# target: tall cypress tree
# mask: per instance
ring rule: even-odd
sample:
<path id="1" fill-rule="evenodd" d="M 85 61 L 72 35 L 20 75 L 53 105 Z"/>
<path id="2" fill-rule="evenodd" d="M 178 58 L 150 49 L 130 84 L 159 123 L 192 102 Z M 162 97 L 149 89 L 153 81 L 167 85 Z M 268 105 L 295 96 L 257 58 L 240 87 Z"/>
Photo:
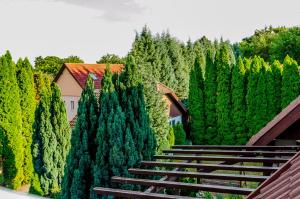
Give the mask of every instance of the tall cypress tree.
<path id="1" fill-rule="evenodd" d="M 253 131 L 255 133 L 256 133 L 267 123 L 268 119 L 268 112 L 267 93 L 267 89 L 271 89 L 269 88 L 267 88 L 267 81 L 266 76 L 267 78 L 266 71 L 268 70 L 268 66 L 261 58 L 261 67 L 259 71 L 258 78 L 257 86 L 256 90 L 256 94 L 255 98 L 256 104 L 255 116 L 253 118 L 255 125 Z"/>
<path id="2" fill-rule="evenodd" d="M 66 159 L 66 156 L 69 150 L 70 144 L 70 127 L 67 118 L 65 106 L 58 87 L 53 83 L 50 90 L 46 89 L 43 89 L 41 100 L 36 111 L 36 118 L 34 126 L 33 147 L 32 149 L 35 172 L 30 190 L 30 192 L 42 195 L 53 196 L 60 192 Z"/>
<path id="3" fill-rule="evenodd" d="M 284 65 L 282 75 L 282 87 L 281 92 L 282 96 L 281 103 L 281 107 L 284 108 L 300 94 L 300 87 L 299 68 L 297 62 L 291 58 L 287 55 L 284 60 L 283 65 Z"/>
<path id="4" fill-rule="evenodd" d="M 246 92 L 246 83 L 245 74 L 246 70 L 243 61 L 243 59 L 239 57 L 236 65 L 233 66 L 232 75 L 231 85 L 232 103 L 232 129 L 236 140 L 236 144 L 240 144 L 241 145 L 246 143 L 247 141 L 247 134 L 245 126 L 246 112 L 246 104 L 245 100 Z"/>
<path id="5" fill-rule="evenodd" d="M 189 111 L 191 118 L 191 137 L 193 141 L 194 144 L 204 144 L 205 142 L 205 130 L 204 103 L 204 87 L 202 70 L 201 66 L 203 63 L 203 56 L 201 59 L 198 55 L 195 60 L 195 62 L 194 66 L 191 70 L 190 75 L 189 98 Z"/>
<path id="6" fill-rule="evenodd" d="M 267 94 L 268 114 L 268 121 L 272 120 L 280 111 L 281 109 L 281 92 L 278 91 L 281 91 L 282 77 L 282 69 L 281 65 L 279 61 L 274 61 L 267 71 Z"/>
<path id="7" fill-rule="evenodd" d="M 257 86 L 259 77 L 259 73 L 261 66 L 261 58 L 255 56 L 252 61 L 249 72 L 248 77 L 247 91 L 246 98 L 247 111 L 246 112 L 246 121 L 248 132 L 248 138 L 250 138 L 255 133 L 255 125 L 256 127 L 255 121 L 257 106 L 257 97 L 256 99 L 257 91 Z"/>
<path id="8" fill-rule="evenodd" d="M 28 184 L 29 183 L 33 173 L 33 168 L 31 148 L 32 140 L 34 117 L 36 105 L 35 100 L 35 96 L 34 81 L 33 76 L 32 67 L 27 57 L 23 62 L 20 58 L 16 65 L 17 69 L 17 79 L 20 93 L 21 93 L 20 101 L 22 122 L 22 132 L 24 139 L 23 148 L 24 146 L 24 163 L 23 167 L 24 171 L 24 179 L 23 184 Z"/>
<path id="9" fill-rule="evenodd" d="M 133 138 L 136 144 L 136 148 L 141 159 L 147 160 L 151 159 L 155 152 L 156 145 L 152 129 L 150 127 L 148 115 L 146 109 L 144 98 L 144 89 L 142 85 L 142 80 L 140 75 L 139 75 L 137 66 L 133 57 L 129 56 L 126 62 L 126 66 L 122 78 L 125 89 L 122 95 L 123 102 L 122 100 L 123 109 L 125 113 L 126 117 L 126 123 L 130 129 Z"/>
<path id="10" fill-rule="evenodd" d="M 204 85 L 205 107 L 205 114 L 206 122 L 205 120 L 206 128 L 206 134 L 205 139 L 208 144 L 216 144 L 214 140 L 215 137 L 217 133 L 216 122 L 216 107 L 217 87 L 217 70 L 212 51 L 208 51 L 207 55 L 206 56 L 206 64 L 205 81 Z"/>
<path id="11" fill-rule="evenodd" d="M 233 144 L 233 139 L 234 137 L 231 130 L 231 119 L 230 111 L 231 109 L 230 88 L 231 68 L 230 47 L 225 43 L 221 45 L 221 46 L 216 56 L 216 61 L 218 73 L 217 78 L 217 92 L 218 94 L 216 100 L 216 107 L 217 123 L 218 131 L 217 135 L 215 139 L 216 143 L 229 144 Z"/>
<path id="12" fill-rule="evenodd" d="M 72 132 L 71 141 L 71 148 L 67 158 L 67 163 L 63 182 L 62 191 L 62 198 L 88 198 L 90 193 L 91 182 L 92 176 L 93 161 L 95 154 L 95 144 L 94 144 L 97 126 L 98 112 L 98 105 L 96 97 L 94 91 L 94 85 L 93 80 L 90 75 L 87 80 L 86 87 L 82 92 L 81 97 L 79 101 L 78 113 L 78 117 L 76 125 Z"/>
<path id="13" fill-rule="evenodd" d="M 9 52 L 5 52 L 7 53 L 0 58 L 0 125 L 2 142 L 3 148 L 2 147 L 3 170 L 3 174 L 5 183 L 10 187 L 14 189 L 18 189 L 21 185 L 24 180 L 23 162 L 24 162 L 24 148 L 23 141 L 24 143 L 24 138 L 22 134 L 22 127 L 21 125 L 22 121 L 20 116 L 21 112 L 19 90 L 17 83 L 15 65 Z"/>

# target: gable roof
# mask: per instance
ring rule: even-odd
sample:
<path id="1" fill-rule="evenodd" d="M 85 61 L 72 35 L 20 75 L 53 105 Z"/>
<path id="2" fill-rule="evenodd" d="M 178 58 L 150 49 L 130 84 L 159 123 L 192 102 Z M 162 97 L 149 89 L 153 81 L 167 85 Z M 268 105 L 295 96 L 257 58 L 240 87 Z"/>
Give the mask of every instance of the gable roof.
<path id="1" fill-rule="evenodd" d="M 89 74 L 94 74 L 94 83 L 95 89 L 100 89 L 101 85 L 101 81 L 103 77 L 106 66 L 106 64 L 94 64 L 74 63 L 64 63 L 62 67 L 57 75 L 54 80 L 56 82 L 59 78 L 64 70 L 65 69 L 67 69 L 81 87 L 82 88 L 84 88 L 86 83 L 87 78 Z M 112 73 L 119 73 L 123 70 L 124 66 L 123 64 L 110 64 L 110 69 Z"/>
<path id="2" fill-rule="evenodd" d="M 171 89 L 165 85 L 161 83 L 157 83 L 157 90 L 162 93 L 170 97 L 175 104 L 176 104 L 178 108 L 179 107 L 184 114 L 187 114 L 188 111 L 184 105 L 172 89 Z"/>
<path id="3" fill-rule="evenodd" d="M 294 156 L 278 170 L 273 174 L 265 181 L 253 192 L 249 195 L 248 195 L 247 199 L 300 199 L 300 152 L 299 152 Z"/>
<path id="4" fill-rule="evenodd" d="M 255 135 L 251 137 L 251 138 L 247 144 L 248 145 L 267 145 L 271 142 L 282 133 L 295 122 L 300 119 L 300 95 L 293 101 L 284 109 L 271 121 Z"/>

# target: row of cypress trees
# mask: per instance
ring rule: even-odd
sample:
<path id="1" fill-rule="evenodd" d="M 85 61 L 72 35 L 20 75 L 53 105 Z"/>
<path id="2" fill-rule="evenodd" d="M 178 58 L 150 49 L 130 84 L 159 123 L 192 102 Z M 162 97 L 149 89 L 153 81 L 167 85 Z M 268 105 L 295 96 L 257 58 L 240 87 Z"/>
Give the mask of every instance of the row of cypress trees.
<path id="1" fill-rule="evenodd" d="M 15 65 L 9 52 L 0 57 L 0 144 L 1 148 L 0 152 L 3 168 L 4 184 L 13 189 L 18 189 L 23 185 L 31 184 L 30 192 L 48 196 L 54 193 L 59 192 L 63 173 L 66 156 L 68 152 L 70 136 L 70 128 L 67 120 L 65 106 L 60 94 L 59 88 L 54 84 L 50 85 L 50 79 L 45 75 L 39 72 L 35 73 L 28 59 L 19 59 Z"/>
<path id="2" fill-rule="evenodd" d="M 128 56 L 124 71 L 120 76 L 116 74 L 113 76 L 108 66 L 102 80 L 100 96 L 98 102 L 95 95 L 93 79 L 88 76 L 86 87 L 83 91 L 79 102 L 77 123 L 72 133 L 71 144 L 71 149 L 68 158 L 62 190 L 62 198 L 98 198 L 92 188 L 99 186 L 106 187 L 112 187 L 117 186 L 110 182 L 110 178 L 115 175 L 120 176 L 129 176 L 127 169 L 138 165 L 141 160 L 150 160 L 154 154 L 156 146 L 154 136 L 149 124 L 149 120 L 145 105 L 143 88 L 137 66 L 132 56 Z M 134 187 L 126 186 L 126 188 L 132 189 Z"/>
<path id="3" fill-rule="evenodd" d="M 219 44 L 215 50 L 210 50 L 205 53 L 200 53 L 196 54 L 195 61 L 190 73 L 189 100 L 188 106 L 191 119 L 191 136 L 194 144 L 245 144 L 248 139 L 262 128 L 268 122 L 300 94 L 300 83 L 299 68 L 297 62 L 288 56 L 287 56 L 282 64 L 276 61 L 270 65 L 261 58 L 257 56 L 251 59 L 238 58 L 236 63 L 229 43 L 224 42 Z"/>

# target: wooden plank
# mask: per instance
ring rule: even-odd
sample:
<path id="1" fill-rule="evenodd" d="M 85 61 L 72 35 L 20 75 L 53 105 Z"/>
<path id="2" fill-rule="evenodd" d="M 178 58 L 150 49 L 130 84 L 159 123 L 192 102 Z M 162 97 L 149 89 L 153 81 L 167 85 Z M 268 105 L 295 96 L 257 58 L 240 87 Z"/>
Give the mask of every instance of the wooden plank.
<path id="1" fill-rule="evenodd" d="M 194 197 L 190 197 L 171 195 L 163 194 L 151 193 L 147 193 L 136 191 L 125 190 L 119 189 L 105 188 L 101 187 L 97 187 L 93 189 L 97 194 L 104 195 L 112 195 L 117 197 L 128 198 L 132 198 L 151 199 L 191 199 L 195 199 Z"/>
<path id="2" fill-rule="evenodd" d="M 227 145 L 175 145 L 171 147 L 174 149 L 220 149 L 239 150 L 266 150 L 270 151 L 275 150 L 292 150 L 299 151 L 300 147 L 300 146 L 295 145 L 293 146 L 245 146 Z"/>
<path id="3" fill-rule="evenodd" d="M 170 150 L 163 150 L 163 153 L 183 154 L 211 154 L 230 155 L 238 155 L 261 156 L 292 156 L 296 154 L 296 152 L 286 151 L 245 151 L 227 150 L 218 150 L 200 149 L 191 149 L 193 150 L 187 149 L 172 149 Z"/>
<path id="4" fill-rule="evenodd" d="M 226 186 L 214 185 L 200 184 L 184 183 L 180 182 L 162 181 L 153 180 L 141 179 L 126 178 L 120 177 L 112 177 L 112 182 L 124 184 L 134 184 L 146 186 L 153 186 L 169 188 L 181 189 L 192 190 L 201 191 L 205 191 L 221 193 L 229 193 L 243 195 L 247 195 L 251 193 L 255 189 L 243 188 Z"/>
<path id="5" fill-rule="evenodd" d="M 190 156 L 164 155 L 157 155 L 153 157 L 157 159 L 163 159 L 182 160 L 195 160 L 214 161 L 224 161 L 228 162 L 232 161 L 237 162 L 258 162 L 277 163 L 284 163 L 288 161 L 290 159 L 284 158 L 270 158 L 252 157 L 239 157 L 213 156 Z"/>
<path id="6" fill-rule="evenodd" d="M 268 176 L 248 175 L 229 174 L 213 173 L 194 172 L 170 171 L 151 170 L 143 169 L 138 169 L 132 168 L 127 170 L 132 174 L 143 175 L 162 176 L 168 175 L 166 176 L 185 177 L 197 178 L 206 179 L 214 179 L 240 181 L 244 181 L 261 182 L 265 181 L 268 177 Z"/>
<path id="7" fill-rule="evenodd" d="M 193 163 L 173 162 L 164 162 L 146 161 L 142 161 L 141 164 L 145 166 L 152 166 L 169 167 L 173 167 L 190 168 L 205 169 L 224 170 L 242 171 L 257 172 L 274 172 L 280 168 L 278 167 L 266 167 L 250 166 L 230 165 L 210 164 L 201 164 Z"/>

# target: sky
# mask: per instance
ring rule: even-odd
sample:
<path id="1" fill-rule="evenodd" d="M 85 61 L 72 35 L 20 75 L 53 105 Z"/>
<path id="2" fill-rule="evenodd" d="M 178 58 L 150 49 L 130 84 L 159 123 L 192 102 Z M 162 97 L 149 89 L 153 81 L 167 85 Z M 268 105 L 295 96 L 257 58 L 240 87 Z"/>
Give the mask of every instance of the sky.
<path id="1" fill-rule="evenodd" d="M 28 57 L 32 62 L 35 57 L 53 55 L 61 57 L 66 57 L 70 55 L 78 55 L 87 63 L 95 63 L 103 54 L 113 53 L 123 57 L 130 50 L 136 31 L 140 32 L 144 24 L 148 26 L 154 34 L 167 30 L 181 41 L 195 40 L 205 35 L 210 39 L 221 38 L 228 39 L 232 42 L 236 42 L 254 33 L 255 29 L 260 29 L 270 25 L 275 26 L 295 26 L 300 25 L 300 0 L 294 0 L 0 0 L 0 53 L 3 54 L 5 50 L 10 50 L 15 60 L 20 57 Z"/>

